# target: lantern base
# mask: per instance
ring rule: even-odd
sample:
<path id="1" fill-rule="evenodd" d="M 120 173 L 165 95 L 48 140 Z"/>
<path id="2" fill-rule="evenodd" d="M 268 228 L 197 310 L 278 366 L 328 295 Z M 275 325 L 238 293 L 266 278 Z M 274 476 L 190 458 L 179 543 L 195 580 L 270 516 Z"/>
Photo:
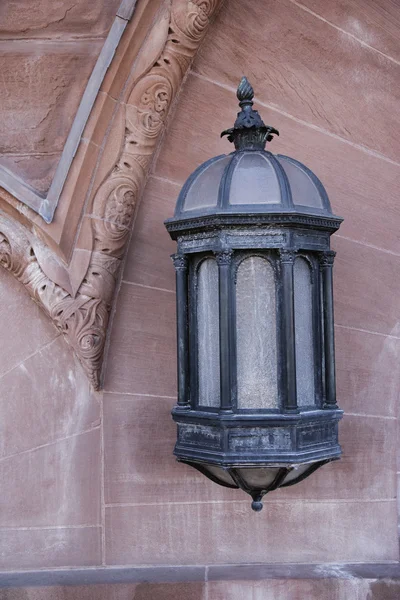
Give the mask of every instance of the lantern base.
<path id="1" fill-rule="evenodd" d="M 338 421 L 342 418 L 343 412 L 337 409 L 328 410 L 324 409 L 309 410 L 293 414 L 254 413 L 250 414 L 231 413 L 231 414 L 214 413 L 191 409 L 183 410 L 174 407 L 172 414 L 178 428 L 178 437 L 174 453 L 179 460 L 191 463 L 199 463 L 227 467 L 239 465 L 251 467 L 270 465 L 292 465 L 308 464 L 340 457 L 341 449 L 338 440 Z"/>
<path id="2" fill-rule="evenodd" d="M 338 442 L 338 423 L 343 413 L 338 409 L 322 409 L 304 410 L 297 413 L 215 413 L 190 409 L 182 410 L 176 407 L 171 414 L 178 426 L 178 437 L 174 452 L 178 460 L 195 468 L 217 484 L 234 489 L 241 489 L 251 496 L 253 501 L 252 509 L 258 512 L 262 509 L 262 499 L 264 495 L 279 488 L 295 484 L 306 478 L 321 466 L 341 456 L 341 448 Z"/>

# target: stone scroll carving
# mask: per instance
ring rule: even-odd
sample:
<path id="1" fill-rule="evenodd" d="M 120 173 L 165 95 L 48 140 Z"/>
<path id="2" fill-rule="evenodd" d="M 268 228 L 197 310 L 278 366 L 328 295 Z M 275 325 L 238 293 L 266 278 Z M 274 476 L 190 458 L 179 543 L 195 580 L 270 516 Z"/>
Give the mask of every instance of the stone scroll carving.
<path id="1" fill-rule="evenodd" d="M 101 365 L 108 319 L 109 303 L 101 284 L 97 289 L 89 281 L 81 285 L 78 294 L 74 297 L 60 286 L 53 282 L 44 272 L 40 266 L 36 254 L 36 249 L 40 243 L 27 228 L 0 212 L 0 264 L 14 275 L 25 287 L 31 296 L 41 307 L 67 339 L 74 349 L 82 364 L 94 388 L 99 388 L 99 372 Z M 46 248 L 42 248 L 43 252 L 50 251 Z"/>
<path id="2" fill-rule="evenodd" d="M 93 242 L 88 269 L 78 286 L 69 286 L 68 268 L 63 265 L 33 231 L 0 210 L 0 264 L 14 275 L 26 288 L 33 299 L 39 304 L 72 346 L 94 388 L 99 390 L 101 369 L 110 311 L 121 263 L 126 247 L 136 206 L 155 150 L 161 135 L 168 112 L 220 0 L 173 0 L 164 6 L 161 17 L 147 37 L 137 59 L 142 71 L 136 73 L 125 100 L 125 127 L 121 140 L 119 158 L 97 191 L 93 201 L 91 222 Z M 42 268 L 46 254 L 49 260 L 57 263 L 57 271 L 62 277 L 50 277 L 49 270 Z"/>

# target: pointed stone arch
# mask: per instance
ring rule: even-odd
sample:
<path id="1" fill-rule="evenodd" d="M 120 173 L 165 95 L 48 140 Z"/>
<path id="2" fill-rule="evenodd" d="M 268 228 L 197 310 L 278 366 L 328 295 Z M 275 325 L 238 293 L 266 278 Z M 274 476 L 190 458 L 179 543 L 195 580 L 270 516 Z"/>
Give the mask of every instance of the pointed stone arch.
<path id="1" fill-rule="evenodd" d="M 121 264 L 129 237 L 135 212 L 153 156 L 163 133 L 166 119 L 183 80 L 221 0 L 172 0 L 157 4 L 149 0 L 140 5 L 124 35 L 106 76 L 69 173 L 58 208 L 59 218 L 51 225 L 44 224 L 36 214 L 6 192 L 0 193 L 0 264 L 17 278 L 63 334 L 73 348 L 94 388 L 101 387 L 101 368 L 109 318 Z M 93 145 L 99 148 L 95 160 L 89 155 Z"/>

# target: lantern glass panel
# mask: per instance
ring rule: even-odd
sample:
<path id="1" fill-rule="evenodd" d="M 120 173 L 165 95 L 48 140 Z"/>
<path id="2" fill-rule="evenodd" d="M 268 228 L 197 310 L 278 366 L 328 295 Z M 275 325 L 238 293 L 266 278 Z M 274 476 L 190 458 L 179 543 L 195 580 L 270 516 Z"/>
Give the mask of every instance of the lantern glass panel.
<path id="1" fill-rule="evenodd" d="M 310 405 L 315 403 L 314 375 L 314 364 L 313 323 L 313 297 L 312 290 L 311 269 L 308 261 L 304 258 L 300 257 L 295 260 L 294 267 L 294 289 L 295 311 L 295 336 L 296 358 L 296 371 L 297 403 L 299 407 Z"/>
<path id="2" fill-rule="evenodd" d="M 256 489 L 268 489 L 272 484 L 276 478 L 280 470 L 279 467 L 271 467 L 263 468 L 259 467 L 257 468 L 242 468 L 238 469 L 238 473 L 241 477 L 246 483 L 249 488 Z"/>
<path id="3" fill-rule="evenodd" d="M 193 210 L 210 207 L 217 207 L 219 186 L 224 169 L 231 160 L 231 156 L 226 156 L 216 160 L 207 166 L 196 178 L 188 190 L 184 204 L 184 210 Z"/>
<path id="4" fill-rule="evenodd" d="M 272 204 L 281 202 L 281 192 L 277 176 L 273 167 L 268 159 L 260 153 L 256 152 L 250 152 L 240 156 L 239 161 L 236 165 L 231 182 L 229 202 L 234 205 L 241 204 Z"/>
<path id="5" fill-rule="evenodd" d="M 311 177 L 302 169 L 294 163 L 286 159 L 279 157 L 277 157 L 289 180 L 293 203 L 296 205 L 301 205 L 316 208 L 323 208 L 323 205 L 321 195 Z"/>
<path id="6" fill-rule="evenodd" d="M 287 484 L 291 482 L 294 481 L 303 475 L 309 470 L 315 466 L 312 462 L 311 464 L 297 465 L 293 467 L 293 468 L 288 474 L 285 478 L 284 482 L 282 483 Z"/>
<path id="7" fill-rule="evenodd" d="M 218 479 L 224 483 L 234 486 L 236 484 L 235 483 L 230 475 L 226 470 L 221 467 L 212 465 L 208 465 L 203 468 L 213 476 Z"/>
<path id="8" fill-rule="evenodd" d="M 199 404 L 204 406 L 219 407 L 220 399 L 219 328 L 219 306 L 218 267 L 216 261 L 211 258 L 207 258 L 200 265 L 198 273 L 197 314 L 198 339 L 197 343 L 198 351 L 198 382 Z"/>
<path id="9" fill-rule="evenodd" d="M 276 321 L 275 280 L 273 268 L 268 260 L 257 256 L 253 256 L 243 260 L 238 267 L 236 290 L 237 347 L 237 388 L 238 408 L 245 409 L 278 408 L 277 373 Z"/>

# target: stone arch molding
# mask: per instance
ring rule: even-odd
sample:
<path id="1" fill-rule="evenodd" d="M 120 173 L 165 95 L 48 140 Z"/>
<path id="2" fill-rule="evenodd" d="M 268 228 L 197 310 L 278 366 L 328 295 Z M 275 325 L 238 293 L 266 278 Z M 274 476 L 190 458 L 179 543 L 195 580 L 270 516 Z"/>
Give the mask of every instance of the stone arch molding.
<path id="1" fill-rule="evenodd" d="M 156 148 L 160 139 L 168 113 L 194 55 L 221 0 L 172 0 L 161 5 L 140 49 L 131 60 L 132 64 L 121 93 L 120 118 L 114 128 L 113 145 L 118 147 L 118 154 L 98 167 L 105 173 L 87 205 L 81 220 L 89 223 L 90 247 L 79 253 L 73 252 L 69 266 L 60 257 L 60 252 L 45 241 L 31 215 L 22 209 L 13 197 L 10 203 L 14 208 L 0 210 L 0 264 L 17 278 L 63 334 L 74 350 L 94 388 L 100 389 L 102 363 L 108 323 L 121 262 L 125 252 L 136 207 Z"/>

